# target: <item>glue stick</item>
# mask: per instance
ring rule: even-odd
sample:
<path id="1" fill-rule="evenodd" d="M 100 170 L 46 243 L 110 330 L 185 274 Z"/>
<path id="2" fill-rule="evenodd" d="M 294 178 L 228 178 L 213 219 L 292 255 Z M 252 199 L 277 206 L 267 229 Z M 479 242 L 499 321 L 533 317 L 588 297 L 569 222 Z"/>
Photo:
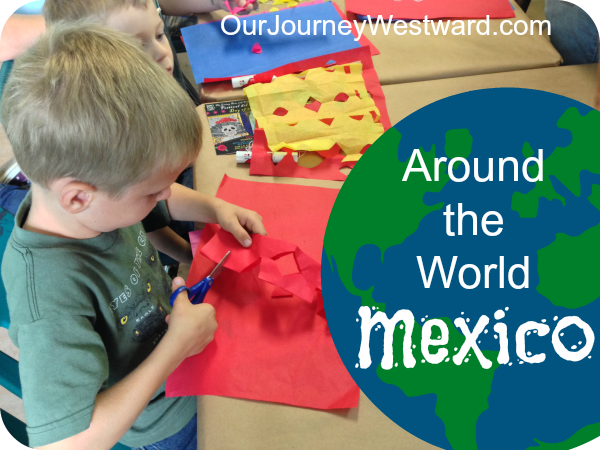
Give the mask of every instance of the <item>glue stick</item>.
<path id="1" fill-rule="evenodd" d="M 236 151 L 236 162 L 239 164 L 249 163 L 252 157 L 252 151 Z M 287 153 L 283 152 L 278 152 L 274 153 L 270 152 L 268 153 L 272 160 L 274 164 L 278 164 L 284 158 Z M 295 162 L 298 162 L 298 152 L 291 152 L 292 156 Z"/>

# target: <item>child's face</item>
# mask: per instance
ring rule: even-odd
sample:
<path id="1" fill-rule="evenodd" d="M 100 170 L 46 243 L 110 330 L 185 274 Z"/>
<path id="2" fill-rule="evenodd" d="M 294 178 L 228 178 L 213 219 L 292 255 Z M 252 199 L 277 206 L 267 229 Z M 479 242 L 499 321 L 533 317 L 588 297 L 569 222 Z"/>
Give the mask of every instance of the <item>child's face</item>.
<path id="1" fill-rule="evenodd" d="M 93 193 L 93 199 L 88 209 L 76 215 L 78 220 L 86 227 L 96 232 L 109 232 L 119 228 L 124 228 L 136 224 L 146 217 L 159 201 L 168 199 L 171 194 L 171 186 L 175 181 L 180 173 L 188 166 L 185 164 L 175 170 L 164 170 L 144 181 L 128 188 L 123 195 L 114 198 L 103 192 L 97 191 Z"/>
<path id="2" fill-rule="evenodd" d="M 157 11 L 153 6 L 153 1 L 148 1 L 148 7 L 135 7 L 131 6 L 114 12 L 108 16 L 106 24 L 110 28 L 135 36 L 141 40 L 145 51 L 160 65 L 173 76 L 174 57 L 172 51 L 165 33 L 164 24 Z"/>

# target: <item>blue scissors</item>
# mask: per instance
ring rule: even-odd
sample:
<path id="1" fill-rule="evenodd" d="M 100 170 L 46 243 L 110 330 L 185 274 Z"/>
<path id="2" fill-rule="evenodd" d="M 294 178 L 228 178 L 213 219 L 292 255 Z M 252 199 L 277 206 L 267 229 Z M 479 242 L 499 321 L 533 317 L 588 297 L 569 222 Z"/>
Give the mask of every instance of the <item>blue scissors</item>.
<path id="1" fill-rule="evenodd" d="M 183 291 L 187 291 L 190 302 L 195 305 L 203 302 L 207 293 L 213 284 L 215 278 L 222 272 L 225 263 L 230 255 L 230 251 L 229 250 L 209 275 L 198 283 L 190 288 L 183 286 L 179 287 L 170 297 L 170 303 L 172 307 L 177 296 Z"/>

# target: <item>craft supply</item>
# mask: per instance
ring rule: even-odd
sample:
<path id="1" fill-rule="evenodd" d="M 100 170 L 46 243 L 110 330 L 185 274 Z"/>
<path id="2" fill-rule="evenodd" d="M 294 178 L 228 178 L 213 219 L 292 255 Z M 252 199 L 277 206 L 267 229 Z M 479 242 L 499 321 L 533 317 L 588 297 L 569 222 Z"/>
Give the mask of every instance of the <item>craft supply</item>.
<path id="1" fill-rule="evenodd" d="M 266 71 L 287 63 L 358 47 L 362 44 L 354 40 L 353 34 L 343 35 L 339 33 L 331 34 L 331 24 L 327 33 L 323 33 L 323 23 L 333 24 L 336 30 L 342 19 L 331 2 L 324 3 L 298 8 L 287 9 L 273 13 L 246 16 L 226 20 L 223 25 L 228 34 L 223 32 L 221 21 L 206 23 L 183 28 L 182 33 L 196 82 L 203 83 L 207 78 L 213 81 Z M 310 23 L 319 20 L 310 30 L 310 36 L 299 35 L 297 31 L 290 35 L 282 34 L 281 25 L 287 20 L 292 21 L 297 29 L 299 20 L 306 28 L 307 19 Z M 257 42 L 263 50 L 260 59 L 247 50 Z M 258 33 L 259 19 L 263 30 L 262 34 Z M 254 27 L 255 33 L 248 35 L 243 30 L 251 33 Z"/>
<path id="2" fill-rule="evenodd" d="M 202 303 L 204 300 L 206 295 L 213 284 L 215 279 L 219 276 L 231 253 L 230 251 L 227 251 L 225 255 L 220 260 L 217 265 L 209 275 L 198 283 L 189 288 L 183 285 L 173 292 L 170 298 L 170 303 L 172 307 L 176 299 L 182 292 L 186 291 L 190 302 L 195 305 Z"/>
<path id="3" fill-rule="evenodd" d="M 251 51 L 256 54 L 261 54 L 262 52 L 262 48 L 259 43 L 255 43 L 252 47 Z"/>
<path id="4" fill-rule="evenodd" d="M 236 154 L 236 162 L 239 164 L 250 163 L 252 157 L 253 151 L 238 151 Z M 269 157 L 274 164 L 279 164 L 287 154 L 286 152 L 269 152 Z M 298 153 L 296 152 L 291 153 L 293 159 L 297 164 L 298 160 Z"/>
<path id="5" fill-rule="evenodd" d="M 268 157 L 269 149 L 264 131 L 256 128 L 253 146 L 253 157 L 251 161 L 250 175 L 266 175 L 271 176 L 334 180 L 343 181 L 347 176 L 339 170 L 343 167 L 351 167 L 355 166 L 355 161 L 344 161 L 344 155 L 339 153 L 339 148 L 335 147 L 327 152 L 318 152 L 323 156 L 327 156 L 318 166 L 308 169 L 297 164 L 290 158 L 285 158 L 275 166 Z M 260 75 L 267 77 L 281 76 L 291 73 L 299 73 L 312 68 L 353 63 L 357 61 L 361 62 L 363 66 L 362 75 L 366 89 L 380 113 L 379 121 L 386 131 L 391 125 L 388 114 L 384 95 L 374 68 L 369 49 L 365 47 L 358 49 L 350 50 L 330 55 L 326 55 L 295 63 L 289 64 Z"/>
<path id="6" fill-rule="evenodd" d="M 322 297 L 314 276 L 315 264 L 320 261 L 324 234 L 329 214 L 337 195 L 338 190 L 290 185 L 241 181 L 225 177 L 217 194 L 219 198 L 260 212 L 270 237 L 254 236 L 252 247 L 245 249 L 214 225 L 206 225 L 188 279 L 191 284 L 200 279 L 214 267 L 213 257 L 226 248 L 232 255 L 219 279 L 204 300 L 216 307 L 219 325 L 214 341 L 201 353 L 185 360 L 167 380 L 167 396 L 216 395 L 290 404 L 303 407 L 325 409 L 358 407 L 359 390 L 341 361 L 333 343 L 322 308 Z M 316 284 L 310 303 L 309 293 Z"/>
<path id="7" fill-rule="evenodd" d="M 362 64 L 358 63 L 328 68 L 317 68 L 308 70 L 305 74 L 281 76 L 267 84 L 254 84 L 244 89 L 259 127 L 264 130 L 270 151 L 285 149 L 310 151 L 328 151 L 336 144 L 348 155 L 361 153 L 365 147 L 374 143 L 384 132 L 384 127 L 378 123 L 380 115 L 378 110 L 366 89 L 362 74 Z"/>
<path id="8" fill-rule="evenodd" d="M 405 1 L 375 0 L 346 0 L 346 10 L 359 15 L 372 17 L 372 22 L 376 21 L 380 14 L 387 23 L 391 15 L 395 19 L 409 19 L 423 20 L 427 15 L 427 19 L 486 19 L 486 15 L 491 19 L 514 18 L 515 14 L 508 0 L 455 0 L 451 1 L 445 0 L 428 0 L 420 2 L 411 0 Z"/>
<path id="9" fill-rule="evenodd" d="M 234 154 L 238 151 L 251 151 L 253 139 L 255 121 L 248 101 L 243 100 L 239 101 L 235 101 L 206 104 L 205 109 L 215 149 L 217 155 Z"/>

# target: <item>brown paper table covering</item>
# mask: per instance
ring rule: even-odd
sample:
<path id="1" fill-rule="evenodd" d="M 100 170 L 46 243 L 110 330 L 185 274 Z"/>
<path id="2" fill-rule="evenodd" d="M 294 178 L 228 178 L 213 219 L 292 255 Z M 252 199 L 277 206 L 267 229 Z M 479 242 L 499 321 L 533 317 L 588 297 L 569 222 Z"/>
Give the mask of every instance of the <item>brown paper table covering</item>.
<path id="1" fill-rule="evenodd" d="M 399 36 L 394 33 L 393 25 L 387 37 L 381 29 L 374 35 L 367 24 L 364 29 L 365 36 L 380 50 L 381 54 L 373 57 L 374 65 L 382 85 L 439 79 L 558 66 L 562 58 L 544 36 L 526 34 L 522 36 L 512 34 L 506 37 L 500 33 L 501 20 L 490 20 L 490 36 L 475 34 L 468 36 L 455 36 L 450 33 L 445 36 L 425 35 L 423 31 L 417 36 L 409 35 Z M 226 101 L 233 95 L 229 82 L 218 86 L 205 85 L 200 92 L 205 102 Z M 229 14 L 223 10 L 199 15 L 199 23 L 219 20 Z M 508 19 L 513 24 L 520 20 L 524 20 L 529 24 L 530 19 L 514 1 L 516 18 Z M 266 3 L 259 6 L 259 12 L 269 11 L 273 7 L 272 3 Z M 346 0 L 334 0 L 344 12 Z M 513 29 L 507 23 L 504 30 Z M 280 11 L 286 5 L 279 5 Z M 423 29 L 422 23 L 418 26 Z"/>
<path id="2" fill-rule="evenodd" d="M 207 396 L 198 398 L 198 448 L 207 450 L 236 449 L 295 449 L 299 450 L 362 449 L 428 450 L 437 448 L 411 435 L 382 414 L 362 392 L 358 409 L 327 412 L 238 399 Z M 589 105 L 593 102 L 596 83 L 596 65 L 587 65 L 533 70 L 386 86 L 384 88 L 392 123 L 396 123 L 413 112 L 428 104 L 451 95 L 476 89 L 499 87 L 515 87 L 539 89 L 570 97 Z M 234 156 L 218 155 L 212 147 L 204 109 L 202 105 L 198 109 L 203 121 L 203 137 L 205 144 L 194 166 L 195 188 L 214 196 L 224 174 L 239 179 L 276 183 L 291 183 L 303 185 L 337 188 L 341 187 L 341 182 L 287 178 L 263 177 L 250 177 L 248 165 L 236 164 Z M 514 120 L 527 120 L 527 116 L 519 118 L 517 113 Z"/>

